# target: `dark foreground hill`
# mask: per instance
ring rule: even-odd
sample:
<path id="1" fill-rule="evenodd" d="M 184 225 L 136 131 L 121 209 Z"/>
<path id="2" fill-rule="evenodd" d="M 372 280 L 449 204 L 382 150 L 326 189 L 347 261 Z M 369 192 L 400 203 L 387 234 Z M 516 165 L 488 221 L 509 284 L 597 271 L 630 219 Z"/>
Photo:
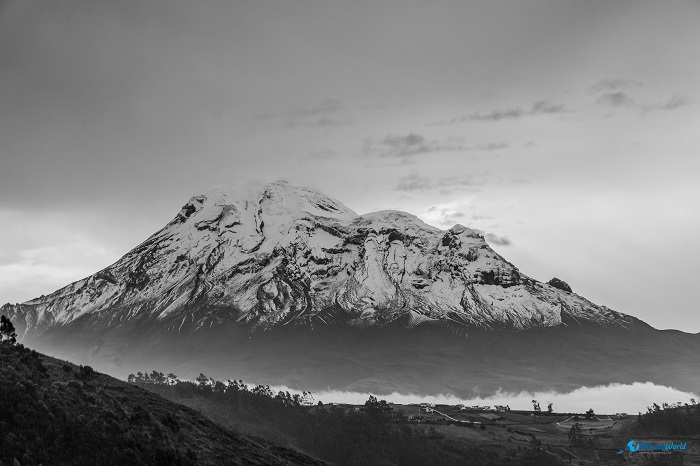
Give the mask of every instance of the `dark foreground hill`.
<path id="1" fill-rule="evenodd" d="M 219 425 L 193 410 L 145 390 L 96 372 L 87 366 L 78 366 L 51 358 L 18 345 L 0 342 L 0 464 L 43 465 L 264 465 L 319 465 L 323 463 L 293 450 L 274 445 L 266 441 L 245 436 Z"/>

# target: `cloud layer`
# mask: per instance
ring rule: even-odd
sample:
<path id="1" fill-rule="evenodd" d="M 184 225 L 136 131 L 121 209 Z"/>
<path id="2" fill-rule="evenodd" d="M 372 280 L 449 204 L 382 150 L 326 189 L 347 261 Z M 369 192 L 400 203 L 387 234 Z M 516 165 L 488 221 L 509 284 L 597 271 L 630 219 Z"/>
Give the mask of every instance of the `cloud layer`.
<path id="1" fill-rule="evenodd" d="M 398 191 L 410 192 L 417 191 L 436 191 L 441 194 L 450 194 L 458 192 L 474 192 L 478 191 L 477 184 L 471 175 L 466 175 L 462 177 L 443 177 L 435 179 L 415 174 L 411 174 L 398 179 L 398 182 L 394 189 Z"/>
<path id="2" fill-rule="evenodd" d="M 604 79 L 594 85 L 589 87 L 589 93 L 598 95 L 596 103 L 601 106 L 613 108 L 637 108 L 643 111 L 668 110 L 672 110 L 691 105 L 695 102 L 688 96 L 676 94 L 663 101 L 651 102 L 634 98 L 631 95 L 631 90 L 640 88 L 644 85 L 641 82 L 629 79 Z"/>
<path id="3" fill-rule="evenodd" d="M 411 132 L 405 135 L 388 134 L 381 140 L 370 138 L 365 140 L 361 153 L 367 157 L 383 157 L 406 158 L 424 154 L 451 152 L 479 152 L 498 151 L 507 148 L 508 144 L 501 142 L 493 142 L 470 144 L 466 144 L 461 137 L 451 137 L 443 139 L 429 139 L 419 134 Z"/>
<path id="4" fill-rule="evenodd" d="M 545 406 L 551 402 L 555 412 L 582 413 L 592 408 L 597 414 L 611 414 L 623 412 L 630 414 L 643 412 L 654 403 L 660 404 L 664 402 L 673 403 L 678 402 L 689 403 L 691 398 L 698 399 L 698 394 L 680 391 L 671 387 L 656 385 L 650 382 L 642 383 L 636 382 L 632 384 L 610 384 L 605 386 L 583 387 L 567 393 L 552 391 L 528 392 L 530 391 L 512 392 L 499 391 L 492 395 L 461 398 L 450 395 L 403 394 L 396 392 L 386 395 L 374 395 L 389 402 L 404 404 L 414 403 L 463 404 L 470 406 L 477 405 L 508 405 L 512 409 L 528 410 L 532 409 L 531 399 L 539 400 L 541 406 Z M 365 402 L 371 393 L 336 391 L 321 391 L 313 394 L 317 401 L 355 404 Z M 293 391 L 283 386 L 272 387 L 274 391 L 284 390 Z"/>
<path id="5" fill-rule="evenodd" d="M 322 101 L 306 105 L 298 105 L 286 111 L 279 113 L 270 112 L 260 113 L 254 116 L 253 121 L 261 123 L 274 123 L 287 130 L 302 128 L 331 128 L 352 125 L 353 119 L 346 115 L 341 114 L 346 111 L 344 103 L 337 99 L 327 99 Z"/>
<path id="6" fill-rule="evenodd" d="M 597 94 L 605 92 L 618 91 L 626 89 L 642 87 L 643 83 L 635 80 L 624 78 L 606 78 L 589 87 L 589 92 Z"/>
<path id="7" fill-rule="evenodd" d="M 507 109 L 495 110 L 485 113 L 474 113 L 467 115 L 460 115 L 438 123 L 434 123 L 434 125 L 448 125 L 472 121 L 483 122 L 496 122 L 509 119 L 519 119 L 526 116 L 543 115 L 566 113 L 567 111 L 564 104 L 554 104 L 546 100 L 540 100 L 532 103 L 529 108 L 517 107 L 512 107 Z"/>
<path id="8" fill-rule="evenodd" d="M 489 243 L 500 246 L 510 246 L 512 241 L 506 236 L 499 236 L 493 233 L 487 233 L 485 236 L 486 241 Z"/>

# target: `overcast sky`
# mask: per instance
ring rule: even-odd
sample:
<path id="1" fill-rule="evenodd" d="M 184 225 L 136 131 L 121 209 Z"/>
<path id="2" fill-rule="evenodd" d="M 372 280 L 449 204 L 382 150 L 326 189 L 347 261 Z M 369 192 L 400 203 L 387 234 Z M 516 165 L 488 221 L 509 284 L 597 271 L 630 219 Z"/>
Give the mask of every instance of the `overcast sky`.
<path id="1" fill-rule="evenodd" d="M 640 318 L 657 327 L 700 332 L 698 301 L 700 214 L 700 1 L 517 0 L 375 0 L 195 1 L 157 0 L 0 0 L 0 302 L 21 302 L 51 291 L 106 267 L 171 220 L 193 193 L 217 184 L 236 184 L 250 178 L 279 179 L 317 188 L 361 213 L 384 209 L 403 209 L 442 229 L 459 223 L 484 231 L 491 245 L 525 274 L 544 282 L 555 276 L 592 301 Z"/>

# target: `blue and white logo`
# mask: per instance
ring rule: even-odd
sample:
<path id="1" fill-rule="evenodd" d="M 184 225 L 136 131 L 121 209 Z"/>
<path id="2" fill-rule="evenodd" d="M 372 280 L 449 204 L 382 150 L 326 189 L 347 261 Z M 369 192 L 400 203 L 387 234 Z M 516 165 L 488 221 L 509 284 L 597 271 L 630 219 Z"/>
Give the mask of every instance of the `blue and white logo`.
<path id="1" fill-rule="evenodd" d="M 640 451 L 645 452 L 656 452 L 679 451 L 685 451 L 687 446 L 687 442 L 681 443 L 670 442 L 668 443 L 640 443 L 635 440 L 630 440 L 627 444 L 624 450 L 618 451 L 618 454 L 623 454 L 627 451 L 632 453 Z"/>
<path id="2" fill-rule="evenodd" d="M 625 450 L 622 450 L 618 451 L 618 454 L 623 454 L 625 451 L 634 452 L 638 451 L 640 447 L 639 443 L 634 440 L 630 440 L 627 444 Z"/>

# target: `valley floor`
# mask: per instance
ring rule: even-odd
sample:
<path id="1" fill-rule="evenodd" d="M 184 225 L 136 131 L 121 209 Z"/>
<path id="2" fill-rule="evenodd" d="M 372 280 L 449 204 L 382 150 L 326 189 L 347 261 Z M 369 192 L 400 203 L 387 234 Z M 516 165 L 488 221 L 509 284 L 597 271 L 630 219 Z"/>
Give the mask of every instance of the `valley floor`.
<path id="1" fill-rule="evenodd" d="M 189 394 L 172 386 L 148 384 L 143 386 L 171 399 L 196 409 L 217 422 L 247 433 L 258 435 L 316 456 L 330 463 L 348 464 L 326 455 L 307 439 L 319 435 L 306 424 L 328 421 L 320 414 L 359 416 L 390 426 L 388 430 L 377 430 L 379 436 L 389 432 L 399 433 L 434 453 L 434 464 L 451 464 L 445 461 L 455 452 L 467 452 L 471 448 L 514 455 L 535 449 L 539 451 L 554 464 L 602 465 L 609 464 L 700 464 L 700 435 L 680 436 L 652 432 L 641 428 L 636 416 L 599 415 L 587 420 L 583 413 L 540 413 L 536 415 L 527 411 L 498 412 L 482 409 L 460 409 L 454 406 L 440 405 L 435 406 L 390 404 L 371 399 L 363 405 L 302 403 L 298 408 L 304 412 L 297 419 L 299 432 L 304 432 L 306 439 L 298 438 L 293 431 L 285 430 L 280 419 L 281 413 L 264 412 L 253 407 L 258 402 L 250 399 L 244 403 L 226 401 L 223 395 L 217 397 L 211 390 L 201 386 L 197 390 L 193 383 Z M 687 443 L 688 449 L 682 454 L 649 454 L 625 451 L 619 454 L 632 439 L 650 442 L 670 441 Z M 580 433 L 572 438 L 571 433 L 573 425 L 581 426 Z M 353 439 L 352 432 L 348 431 L 341 434 Z M 399 462 L 391 464 L 421 464 L 408 462 Z M 216 382 L 210 380 L 207 384 L 212 388 Z M 531 464 L 517 462 L 503 464 Z M 368 451 L 375 447 L 368 445 Z"/>

